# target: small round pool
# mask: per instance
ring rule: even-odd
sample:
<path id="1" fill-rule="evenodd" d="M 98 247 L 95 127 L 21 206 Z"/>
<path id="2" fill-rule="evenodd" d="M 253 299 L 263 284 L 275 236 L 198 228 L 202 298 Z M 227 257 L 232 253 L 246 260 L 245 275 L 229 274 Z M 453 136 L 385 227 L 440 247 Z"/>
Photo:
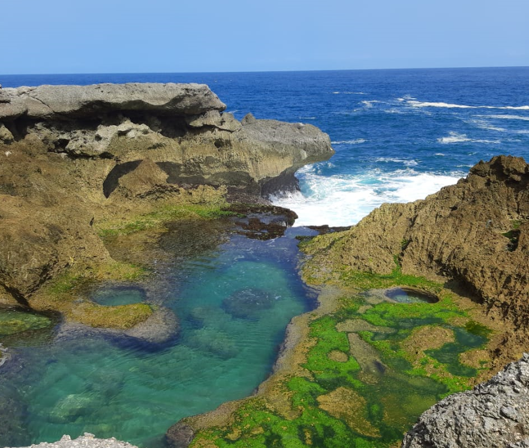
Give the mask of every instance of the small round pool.
<path id="1" fill-rule="evenodd" d="M 416 290 L 412 288 L 392 288 L 385 291 L 385 296 L 393 301 L 400 303 L 435 303 L 439 301 L 438 297 L 433 294 L 430 294 L 423 291 Z"/>
<path id="2" fill-rule="evenodd" d="M 108 286 L 97 289 L 92 295 L 91 298 L 94 302 L 104 306 L 115 306 L 135 304 L 143 302 L 146 297 L 145 291 L 141 288 L 128 286 L 117 286 Z"/>

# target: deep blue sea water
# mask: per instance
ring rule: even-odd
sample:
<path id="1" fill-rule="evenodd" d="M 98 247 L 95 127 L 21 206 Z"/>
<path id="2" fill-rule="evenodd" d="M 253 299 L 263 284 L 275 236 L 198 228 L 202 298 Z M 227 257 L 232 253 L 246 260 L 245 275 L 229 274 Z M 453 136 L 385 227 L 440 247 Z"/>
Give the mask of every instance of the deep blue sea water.
<path id="1" fill-rule="evenodd" d="M 179 336 L 163 349 L 150 350 L 141 345 L 123 344 L 104 337 L 65 338 L 34 347 L 22 341 L 9 348 L 24 370 L 9 384 L 0 380 L 0 401 L 15 397 L 10 428 L 0 428 L 0 446 L 17 446 L 58 439 L 65 433 L 75 437 L 88 430 L 100 437 L 114 436 L 145 447 L 161 447 L 165 429 L 182 417 L 211 410 L 223 402 L 247 396 L 268 375 L 290 317 L 308 310 L 313 303 L 312 293 L 302 286 L 296 271 L 297 260 L 296 233 L 307 234 L 307 229 L 290 229 L 285 237 L 267 241 L 252 241 L 233 234 L 215 250 L 175 265 L 168 281 L 175 290 L 166 298 L 155 298 L 177 314 L 181 324 Z M 315 124 L 329 134 L 337 154 L 329 161 L 303 168 L 299 173 L 302 192 L 274 200 L 293 209 L 300 215 L 297 225 L 312 224 L 348 225 L 356 222 L 382 202 L 408 201 L 421 198 L 466 175 L 473 164 L 501 153 L 529 157 L 529 68 L 493 68 L 479 69 L 397 70 L 312 72 L 192 74 L 136 74 L 0 76 L 3 87 L 46 84 L 88 84 L 104 82 L 196 82 L 208 84 L 239 120 L 250 111 L 257 117 Z M 268 301 L 267 307 L 247 316 L 232 304 L 257 299 Z M 112 297 L 110 303 L 143 299 L 138 297 Z"/>
<path id="2" fill-rule="evenodd" d="M 46 84 L 88 84 L 104 82 L 188 82 L 207 83 L 239 120 L 249 111 L 257 117 L 315 124 L 330 135 L 336 154 L 330 161 L 304 168 L 299 172 L 302 194 L 276 199 L 277 203 L 293 209 L 301 216 L 296 225 L 315 224 L 347 225 L 355 223 L 382 202 L 404 202 L 422 198 L 466 175 L 470 167 L 497 154 L 508 154 L 525 157 L 529 156 L 529 67 L 505 68 L 425 69 L 242 73 L 40 75 L 0 76 L 0 83 L 5 87 Z"/>

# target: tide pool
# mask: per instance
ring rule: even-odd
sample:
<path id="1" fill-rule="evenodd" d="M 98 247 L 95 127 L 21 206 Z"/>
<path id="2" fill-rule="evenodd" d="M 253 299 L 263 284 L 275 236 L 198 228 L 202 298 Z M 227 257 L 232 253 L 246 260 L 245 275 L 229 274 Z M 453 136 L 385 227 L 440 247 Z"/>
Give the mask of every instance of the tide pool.
<path id="1" fill-rule="evenodd" d="M 0 446 L 13 446 L 59 440 L 64 433 L 74 437 L 89 432 L 101 438 L 115 437 L 143 447 L 162 447 L 163 437 L 168 427 L 184 417 L 212 410 L 224 402 L 248 396 L 269 375 L 290 318 L 308 310 L 314 303 L 314 293 L 302 285 L 295 269 L 297 261 L 297 243 L 294 230 L 289 230 L 285 237 L 267 241 L 252 240 L 240 235 L 230 235 L 229 240 L 216 249 L 177 263 L 167 273 L 174 291 L 163 299 L 163 305 L 176 313 L 180 322 L 179 333 L 169 342 L 162 345 L 150 345 L 133 339 L 110 335 L 62 337 L 51 344 L 37 347 L 20 347 L 15 350 L 16 362 L 22 368 L 15 374 L 8 374 L 9 388 L 23 408 L 13 429 L 7 434 L 0 430 Z M 137 289 L 104 287 L 94 292 L 94 298 L 113 304 L 142 298 Z M 6 396 L 7 391 L 0 387 L 0 400 Z"/>

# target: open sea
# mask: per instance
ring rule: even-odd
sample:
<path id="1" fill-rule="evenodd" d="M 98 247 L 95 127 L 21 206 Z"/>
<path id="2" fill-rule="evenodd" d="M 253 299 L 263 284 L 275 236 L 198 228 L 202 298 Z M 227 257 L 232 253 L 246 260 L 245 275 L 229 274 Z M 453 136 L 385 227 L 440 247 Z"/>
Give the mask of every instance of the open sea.
<path id="1" fill-rule="evenodd" d="M 296 225 L 349 225 L 357 222 L 374 208 L 385 202 L 406 202 L 422 198 L 466 175 L 470 167 L 481 160 L 489 160 L 493 155 L 508 154 L 527 158 L 529 154 L 529 67 L 511 68 L 420 69 L 242 73 L 31 75 L 0 75 L 0 84 L 6 87 L 47 84 L 78 84 L 142 82 L 192 82 L 208 84 L 238 120 L 251 111 L 256 117 L 314 124 L 330 135 L 336 154 L 330 161 L 306 167 L 299 171 L 301 193 L 274 199 L 275 203 L 295 210 L 300 217 Z"/>
<path id="2" fill-rule="evenodd" d="M 162 306 L 179 317 L 180 329 L 168 343 L 157 346 L 103 334 L 67 334 L 58 325 L 13 335 L 3 332 L 14 311 L 0 311 L 0 341 L 13 358 L 0 367 L 0 447 L 56 441 L 66 434 L 76 437 L 88 431 L 102 438 L 115 437 L 145 448 L 163 448 L 165 431 L 183 417 L 212 410 L 224 402 L 248 396 L 269 375 L 290 319 L 315 307 L 315 292 L 302 284 L 298 272 L 297 237 L 315 234 L 304 225 L 327 224 L 337 226 L 354 224 L 383 202 L 405 202 L 422 198 L 466 175 L 473 164 L 499 154 L 529 157 L 529 68 L 509 68 L 190 74 L 120 74 L 0 76 L 2 87 L 48 84 L 77 84 L 141 82 L 195 82 L 208 84 L 239 120 L 250 111 L 257 117 L 315 124 L 330 135 L 336 155 L 330 160 L 299 170 L 301 193 L 274 198 L 274 202 L 298 212 L 297 228 L 289 229 L 284 237 L 265 241 L 248 239 L 233 232 L 233 223 L 227 222 L 224 236 L 210 248 L 188 257 L 179 256 L 179 238 L 189 238 L 185 232 L 170 231 L 158 242 L 172 257 L 164 269 L 165 295 L 144 298 L 140 288 L 103 285 L 91 293 L 94 300 L 109 300 L 108 305 L 142 300 Z M 396 402 L 412 397 L 425 398 L 386 375 L 384 392 L 400 397 Z M 428 391 L 428 406 L 444 392 L 438 385 Z M 414 404 L 410 423 L 426 408 Z M 382 400 L 385 396 L 377 391 L 369 400 Z"/>

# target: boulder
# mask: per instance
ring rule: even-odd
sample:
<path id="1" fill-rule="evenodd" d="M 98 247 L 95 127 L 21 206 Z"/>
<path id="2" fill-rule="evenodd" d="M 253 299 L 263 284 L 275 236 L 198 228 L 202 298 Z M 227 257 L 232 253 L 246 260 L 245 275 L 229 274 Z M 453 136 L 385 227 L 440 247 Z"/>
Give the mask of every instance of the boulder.
<path id="1" fill-rule="evenodd" d="M 444 399 L 422 414 L 417 424 L 404 437 L 402 448 L 487 448 L 494 447 L 501 448 L 529 446 L 527 436 L 529 429 L 529 354 L 524 354 L 521 360 L 510 364 L 490 380 L 477 386 L 473 390 L 452 395 Z"/>

